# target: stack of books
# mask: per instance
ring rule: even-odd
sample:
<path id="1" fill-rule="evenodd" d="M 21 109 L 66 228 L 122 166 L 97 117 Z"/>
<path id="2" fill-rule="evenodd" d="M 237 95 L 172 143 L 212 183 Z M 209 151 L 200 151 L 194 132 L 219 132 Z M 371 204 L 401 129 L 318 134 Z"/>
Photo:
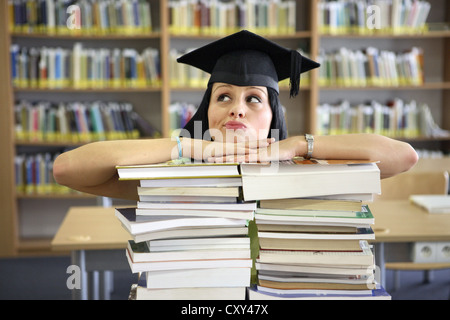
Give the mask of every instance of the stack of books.
<path id="1" fill-rule="evenodd" d="M 139 180 L 138 192 L 139 200 L 135 208 L 116 208 L 116 216 L 132 237 L 127 248 L 126 255 L 133 273 L 141 273 L 139 282 L 135 286 L 137 299 L 245 299 L 246 289 L 250 284 L 252 263 L 248 233 L 248 222 L 253 219 L 256 201 L 241 202 L 241 179 L 237 164 L 214 164 L 196 163 L 183 159 L 163 164 L 140 166 L 118 166 L 117 170 L 120 180 Z"/>
<path id="2" fill-rule="evenodd" d="M 241 164 L 244 200 L 249 200 L 258 197 L 260 201 L 255 214 L 255 222 L 258 229 L 259 253 L 256 263 L 258 274 L 258 284 L 249 290 L 249 299 L 384 299 L 390 296 L 374 281 L 375 259 L 368 241 L 375 239 L 372 227 L 374 219 L 368 206 L 361 202 L 369 200 L 373 194 L 380 193 L 380 174 L 376 164 L 368 162 L 322 161 L 295 159 L 288 162 L 266 165 Z"/>

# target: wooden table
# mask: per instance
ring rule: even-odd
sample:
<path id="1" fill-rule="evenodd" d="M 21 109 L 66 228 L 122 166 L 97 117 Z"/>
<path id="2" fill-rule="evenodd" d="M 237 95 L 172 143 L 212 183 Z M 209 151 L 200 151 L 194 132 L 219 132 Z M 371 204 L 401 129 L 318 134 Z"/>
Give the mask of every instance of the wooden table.
<path id="1" fill-rule="evenodd" d="M 99 298 L 108 298 L 108 279 L 110 270 L 129 270 L 124 251 L 130 236 L 121 225 L 114 213 L 114 208 L 95 207 L 71 207 L 52 242 L 52 250 L 72 251 L 72 264 L 80 267 L 82 279 L 81 290 L 73 290 L 75 299 Z M 385 287 L 385 262 L 393 257 L 404 258 L 405 254 L 405 244 L 417 242 L 442 241 L 450 241 L 450 215 L 431 215 L 405 200 L 381 200 L 368 204 L 375 218 L 374 230 L 376 235 L 375 246 L 376 262 L 380 269 L 381 282 Z M 391 250 L 390 244 L 400 244 L 400 250 Z M 98 294 L 101 281 L 104 289 Z"/>
<path id="2" fill-rule="evenodd" d="M 107 208 L 95 206 L 96 207 L 71 207 L 61 225 L 52 242 L 52 250 L 59 251 L 71 251 L 72 265 L 80 267 L 81 285 L 80 289 L 73 289 L 73 299 L 109 299 L 109 295 L 112 288 L 112 272 L 118 270 L 129 270 L 129 266 L 125 255 L 125 249 L 130 236 L 121 225 L 119 221 L 114 214 L 115 209 L 111 207 Z"/>
<path id="3" fill-rule="evenodd" d="M 441 215 L 431 214 L 411 203 L 407 200 L 381 200 L 368 204 L 375 218 L 375 223 L 374 228 L 376 240 L 374 242 L 376 246 L 376 262 L 381 270 L 381 282 L 385 287 L 385 266 L 386 262 L 411 261 L 409 253 L 412 244 L 418 242 L 450 242 L 450 215 Z M 434 264 L 442 268 L 450 268 L 450 263 L 448 264 Z M 422 266 L 422 270 L 427 269 Z"/>

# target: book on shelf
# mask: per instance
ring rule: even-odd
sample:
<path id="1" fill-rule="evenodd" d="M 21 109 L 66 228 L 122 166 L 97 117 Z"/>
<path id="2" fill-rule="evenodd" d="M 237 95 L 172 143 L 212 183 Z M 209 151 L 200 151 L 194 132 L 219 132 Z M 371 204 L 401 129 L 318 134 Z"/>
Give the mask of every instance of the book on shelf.
<path id="1" fill-rule="evenodd" d="M 427 212 L 431 214 L 450 214 L 450 195 L 424 194 L 425 195 L 414 194 L 409 197 L 409 200 L 415 205 L 423 209 Z"/>
<path id="2" fill-rule="evenodd" d="M 20 142 L 44 142 L 83 143 L 103 140 L 136 139 L 140 137 L 148 137 L 157 136 L 156 130 L 133 109 L 133 104 L 126 102 L 108 102 L 104 101 L 86 102 L 65 102 L 53 103 L 49 101 L 30 102 L 22 99 L 16 103 L 14 108 L 15 122 L 15 131 L 16 139 Z"/>
<path id="3" fill-rule="evenodd" d="M 381 191 L 379 170 L 376 163 L 364 161 L 332 160 L 305 160 L 302 158 L 295 158 L 289 161 L 281 161 L 277 163 L 261 164 L 245 163 L 241 164 L 243 196 L 245 201 L 287 198 L 318 197 L 322 196 L 348 194 L 379 194 Z M 271 189 L 266 187 L 271 185 Z M 342 181 L 346 182 L 344 185 Z"/>
<path id="4" fill-rule="evenodd" d="M 224 164 L 211 163 L 197 162 L 190 159 L 176 159 L 164 163 L 148 165 L 122 166 L 116 166 L 119 177 L 122 180 L 133 180 L 156 179 L 202 178 L 215 178 L 228 177 L 226 178 L 240 177 L 237 163 L 222 163 Z"/>
<path id="5" fill-rule="evenodd" d="M 53 176 L 53 165 L 54 161 L 59 154 L 59 152 L 54 153 L 47 152 L 43 153 L 27 154 L 20 153 L 15 156 L 14 160 L 15 180 L 16 190 L 18 195 L 54 195 L 58 194 L 62 195 L 69 194 L 79 194 L 79 192 L 64 186 L 57 184 Z"/>
<path id="6" fill-rule="evenodd" d="M 341 48 L 335 52 L 326 52 L 321 49 L 317 60 L 323 66 L 319 71 L 319 86 L 364 87 L 370 86 L 387 87 L 412 86 L 420 86 L 425 83 L 424 72 L 424 58 L 423 49 L 416 46 L 405 52 L 398 53 L 373 47 L 369 47 L 364 50 L 352 50 L 345 48 Z"/>
<path id="7" fill-rule="evenodd" d="M 450 132 L 442 129 L 435 123 L 429 107 L 426 103 L 419 103 L 413 99 L 409 102 L 396 98 L 383 103 L 373 100 L 367 103 L 351 104 L 346 100 L 334 104 L 330 103 L 325 103 L 318 106 L 316 110 L 317 116 L 318 134 L 327 135 L 333 135 L 353 133 L 375 133 L 397 138 L 440 137 L 446 137 L 450 136 Z"/>
<path id="8" fill-rule="evenodd" d="M 9 23 L 10 31 L 17 33 L 37 33 L 68 35 L 126 35 L 147 34 L 152 31 L 152 18 L 150 2 L 138 0 L 122 1 L 97 0 L 95 1 L 78 1 L 74 3 L 72 1 L 50 0 L 24 0 L 18 1 L 8 0 Z"/>
<path id="9" fill-rule="evenodd" d="M 197 107 L 192 104 L 183 102 L 173 102 L 169 107 L 169 113 L 170 125 L 171 135 L 174 130 L 176 130 L 180 128 L 184 128 L 185 126 L 190 120 L 197 110 Z M 172 84 L 171 87 L 175 87 Z"/>
<path id="10" fill-rule="evenodd" d="M 426 32 L 428 29 L 426 24 L 431 8 L 431 3 L 428 1 L 405 1 L 401 0 L 385 1 L 374 1 L 370 2 L 345 0 L 346 1 L 318 1 L 318 21 L 320 33 L 333 35 L 344 34 L 359 34 L 363 35 L 380 34 L 416 34 Z M 381 17 L 376 22 L 373 17 Z"/>
<path id="11" fill-rule="evenodd" d="M 227 1 L 220 0 L 214 1 L 209 1 L 203 0 L 195 2 L 173 0 L 169 0 L 169 31 L 174 35 L 222 35 L 232 33 L 242 29 L 247 29 L 258 33 L 271 35 L 278 34 L 291 34 L 295 32 L 296 28 L 296 2 L 291 0 L 285 1 L 261 1 L 249 0 L 241 1 L 237 0 Z"/>
<path id="12" fill-rule="evenodd" d="M 11 63 L 11 78 L 14 87 L 26 89 L 30 88 L 37 89 L 60 89 L 64 88 L 87 89 L 118 88 L 138 88 L 159 87 L 161 77 L 159 51 L 150 47 L 143 49 L 140 53 L 135 49 L 127 48 L 123 49 L 117 48 L 108 49 L 104 48 L 97 49 L 84 47 L 82 43 L 76 42 L 72 49 L 54 48 L 48 47 L 30 48 L 14 44 L 10 45 Z"/>

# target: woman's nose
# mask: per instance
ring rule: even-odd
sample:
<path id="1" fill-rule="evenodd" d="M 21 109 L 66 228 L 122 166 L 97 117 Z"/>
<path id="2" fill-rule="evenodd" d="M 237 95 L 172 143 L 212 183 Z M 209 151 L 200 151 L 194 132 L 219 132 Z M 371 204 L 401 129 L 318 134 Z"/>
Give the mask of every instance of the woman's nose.
<path id="1" fill-rule="evenodd" d="M 230 116 L 233 117 L 237 118 L 241 118 L 245 117 L 245 107 L 244 103 L 239 101 L 231 108 L 230 112 Z"/>

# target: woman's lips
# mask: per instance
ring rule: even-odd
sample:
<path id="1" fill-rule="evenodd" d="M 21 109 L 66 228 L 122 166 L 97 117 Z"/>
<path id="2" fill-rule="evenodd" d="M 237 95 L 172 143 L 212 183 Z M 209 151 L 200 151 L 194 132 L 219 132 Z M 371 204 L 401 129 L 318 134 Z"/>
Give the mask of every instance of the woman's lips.
<path id="1" fill-rule="evenodd" d="M 224 125 L 226 129 L 230 129 L 234 130 L 241 129 L 246 129 L 247 127 L 246 125 L 241 122 L 237 121 L 229 121 Z"/>

